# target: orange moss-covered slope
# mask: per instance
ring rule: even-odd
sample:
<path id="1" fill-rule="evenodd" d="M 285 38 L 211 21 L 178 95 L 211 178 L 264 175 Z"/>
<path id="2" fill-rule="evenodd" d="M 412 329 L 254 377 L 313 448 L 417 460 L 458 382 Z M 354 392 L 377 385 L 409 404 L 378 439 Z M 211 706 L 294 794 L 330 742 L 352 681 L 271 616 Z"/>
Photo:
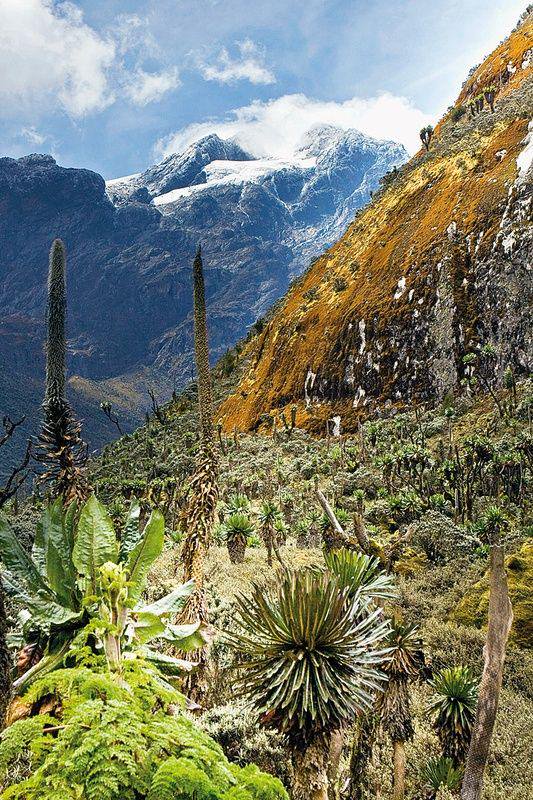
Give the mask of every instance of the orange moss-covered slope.
<path id="1" fill-rule="evenodd" d="M 294 403 L 298 408 L 298 424 L 321 433 L 327 419 L 339 415 L 345 430 L 353 428 L 358 418 L 380 408 L 413 400 L 431 400 L 458 389 L 462 376 L 462 356 L 483 342 L 491 341 L 498 351 L 500 372 L 510 363 L 518 370 L 527 370 L 530 328 L 528 321 L 528 278 L 531 261 L 531 183 L 524 152 L 533 102 L 533 18 L 532 14 L 468 77 L 455 106 L 437 126 L 429 153 L 419 152 L 396 176 L 390 175 L 383 190 L 355 220 L 341 240 L 312 265 L 306 274 L 294 285 L 260 333 L 247 344 L 243 356 L 249 364 L 233 395 L 222 405 L 218 415 L 226 428 L 248 429 L 272 423 L 272 418 Z M 490 84 L 497 88 L 494 114 L 487 108 L 472 118 L 469 101 Z"/>

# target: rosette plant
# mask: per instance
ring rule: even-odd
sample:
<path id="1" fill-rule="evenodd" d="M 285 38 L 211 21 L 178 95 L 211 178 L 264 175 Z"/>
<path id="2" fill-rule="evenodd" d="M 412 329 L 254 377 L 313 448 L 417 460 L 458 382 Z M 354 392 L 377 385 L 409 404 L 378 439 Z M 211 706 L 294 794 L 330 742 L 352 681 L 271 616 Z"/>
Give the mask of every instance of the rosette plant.
<path id="1" fill-rule="evenodd" d="M 277 538 L 276 524 L 282 520 L 279 506 L 271 500 L 267 500 L 261 504 L 259 513 L 260 529 L 261 535 L 267 551 L 267 561 L 269 566 L 272 566 L 272 553 L 274 552 L 278 561 L 283 565 L 279 549 Z"/>
<path id="2" fill-rule="evenodd" d="M 294 770 L 293 797 L 297 800 L 308 798 L 323 800 L 327 798 L 329 784 L 327 768 L 332 737 L 353 721 L 358 713 L 372 706 L 375 693 L 380 691 L 384 677 L 379 668 L 388 652 L 379 647 L 389 627 L 379 608 L 370 609 L 368 600 L 359 591 L 352 594 L 330 573 L 307 570 L 282 573 L 275 589 L 267 593 L 257 585 L 253 587 L 252 597 L 238 597 L 236 603 L 237 632 L 230 636 L 230 641 L 239 652 L 242 670 L 237 687 L 261 717 L 264 724 L 273 726 L 286 735 L 292 751 Z"/>
<path id="3" fill-rule="evenodd" d="M 393 766 L 394 770 L 393 793 L 394 800 L 403 800 L 405 793 L 405 773 L 406 769 L 405 742 L 412 739 L 414 732 L 411 714 L 408 683 L 419 674 L 424 662 L 422 647 L 417 626 L 405 623 L 396 617 L 391 620 L 391 627 L 387 637 L 387 643 L 390 648 L 390 656 L 383 668 L 388 677 L 388 681 L 383 693 L 379 696 L 376 706 L 383 727 L 389 735 L 393 745 Z"/>
<path id="4" fill-rule="evenodd" d="M 452 759 L 455 766 L 461 764 L 465 761 L 470 742 L 475 716 L 478 693 L 478 681 L 469 668 L 464 666 L 457 666 L 444 669 L 434 675 L 430 683 L 435 693 L 434 699 L 429 708 L 429 712 L 434 715 L 434 725 L 443 750 L 443 756 Z"/>
<path id="5" fill-rule="evenodd" d="M 341 549 L 324 552 L 324 559 L 328 570 L 337 577 L 341 587 L 354 597 L 358 594 L 363 598 L 370 601 L 377 600 L 390 600 L 395 598 L 397 594 L 393 577 L 385 572 L 380 564 L 379 559 L 360 552 L 341 548 Z"/>
<path id="6" fill-rule="evenodd" d="M 226 521 L 224 525 L 225 529 L 227 548 L 230 560 L 234 564 L 242 563 L 244 560 L 246 549 L 249 537 L 253 534 L 254 530 L 253 526 L 248 516 L 244 513 L 234 511 Z"/>
<path id="7" fill-rule="evenodd" d="M 454 765 L 452 759 L 442 756 L 439 758 L 431 758 L 421 771 L 421 777 L 425 786 L 428 791 L 428 796 L 429 800 L 436 800 L 440 789 L 444 787 L 453 793 L 460 788 L 463 775 L 463 769 Z"/>
<path id="8" fill-rule="evenodd" d="M 20 692 L 39 676 L 63 664 L 74 639 L 83 628 L 90 626 L 96 646 L 101 645 L 112 662 L 110 637 L 114 639 L 118 654 L 129 651 L 155 663 L 164 673 L 173 674 L 192 667 L 189 663 L 157 652 L 148 646 L 151 641 L 159 639 L 172 643 L 180 651 L 196 649 L 206 642 L 203 623 L 177 626 L 170 624 L 169 619 L 180 611 L 194 588 L 192 582 L 178 586 L 169 594 L 151 604 L 144 604 L 141 599 L 152 564 L 162 551 L 164 539 L 164 521 L 160 511 L 154 510 L 142 530 L 139 525 L 140 507 L 133 501 L 119 539 L 110 516 L 93 494 L 79 511 L 74 503 L 65 509 L 60 498 L 44 509 L 36 534 L 31 555 L 23 549 L 15 533 L 4 516 L 0 516 L 0 559 L 3 566 L 4 587 L 21 607 L 22 636 L 18 643 L 37 642 L 43 657 L 15 681 L 14 686 Z"/>

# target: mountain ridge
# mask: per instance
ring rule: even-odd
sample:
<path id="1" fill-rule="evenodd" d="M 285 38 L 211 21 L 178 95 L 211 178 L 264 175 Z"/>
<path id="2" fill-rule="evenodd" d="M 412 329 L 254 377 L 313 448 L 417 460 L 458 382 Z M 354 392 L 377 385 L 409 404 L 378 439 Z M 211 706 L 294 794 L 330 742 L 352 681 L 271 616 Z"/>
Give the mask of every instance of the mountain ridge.
<path id="1" fill-rule="evenodd" d="M 299 425 L 322 434 L 329 419 L 340 416 L 344 430 L 355 429 L 361 417 L 413 402 L 434 402 L 460 390 L 468 376 L 463 359 L 487 342 L 497 350 L 496 372 L 500 379 L 508 366 L 521 373 L 530 370 L 531 328 L 529 317 L 532 190 L 528 125 L 533 108 L 533 85 L 531 64 L 533 16 L 530 10 L 510 36 L 468 77 L 455 104 L 437 125 L 428 152 L 421 151 L 388 180 L 370 204 L 360 212 L 343 237 L 297 281 L 269 319 L 261 335 L 247 345 L 242 358 L 249 365 L 234 394 L 220 408 L 220 418 L 227 429 L 269 427 L 288 405 L 297 405 Z M 494 114 L 487 106 L 478 114 L 474 100 L 493 84 L 496 90 Z"/>
<path id="2" fill-rule="evenodd" d="M 28 416 L 28 432 L 35 432 L 39 426 L 41 377 L 44 373 L 42 349 L 48 251 L 53 237 L 63 238 L 67 247 L 68 335 L 68 364 L 72 405 L 85 420 L 85 431 L 91 447 L 100 445 L 114 434 L 114 428 L 99 410 L 98 396 L 113 403 L 126 431 L 142 420 L 149 402 L 147 392 L 152 386 L 161 401 L 192 377 L 191 261 L 198 241 L 203 241 L 212 360 L 219 359 L 284 292 L 292 279 L 338 235 L 358 207 L 366 202 L 382 175 L 406 157 L 403 147 L 337 131 L 333 148 L 321 158 L 297 156 L 294 163 L 254 158 L 235 143 L 210 135 L 138 176 L 106 183 L 98 173 L 59 166 L 51 156 L 35 154 L 19 159 L 0 158 L 0 236 L 4 257 L 0 270 L 0 365 L 2 369 L 2 413 Z M 18 364 L 11 356 L 15 349 L 19 354 Z M 180 195 L 167 203 L 171 193 Z"/>

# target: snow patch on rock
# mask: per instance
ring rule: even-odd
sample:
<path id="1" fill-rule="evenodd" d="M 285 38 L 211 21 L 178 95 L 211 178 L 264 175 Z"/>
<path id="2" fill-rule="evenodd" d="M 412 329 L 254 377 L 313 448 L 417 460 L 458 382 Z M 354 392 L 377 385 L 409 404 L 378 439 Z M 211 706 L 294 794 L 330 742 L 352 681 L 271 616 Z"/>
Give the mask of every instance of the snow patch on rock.
<path id="1" fill-rule="evenodd" d="M 337 416 L 332 417 L 333 426 L 332 435 L 335 437 L 340 437 L 341 431 L 341 416 L 339 415 L 335 415 Z"/>
<path id="2" fill-rule="evenodd" d="M 366 394 L 366 391 L 360 386 L 359 386 L 355 394 L 353 402 L 353 407 L 356 408 L 358 407 L 360 403 L 364 398 Z"/>
<path id="3" fill-rule="evenodd" d="M 359 330 L 359 333 L 361 341 L 359 351 L 360 354 L 363 354 L 366 346 L 366 337 L 365 332 L 366 324 L 364 319 L 361 319 L 358 326 Z"/>
<path id="4" fill-rule="evenodd" d="M 396 300 L 400 298 L 403 294 L 405 290 L 406 286 L 406 277 L 402 277 L 398 280 L 397 289 L 394 295 L 394 299 Z"/>
<path id="5" fill-rule="evenodd" d="M 125 186 L 140 177 L 141 173 L 135 173 L 130 175 L 117 178 L 106 181 L 106 187 L 115 187 L 118 185 L 123 185 Z"/>
<path id="6" fill-rule="evenodd" d="M 317 375 L 309 369 L 307 373 L 304 385 L 304 395 L 307 408 L 311 404 L 311 400 L 310 393 L 312 391 Z"/>
<path id="7" fill-rule="evenodd" d="M 528 133 L 524 140 L 525 147 L 517 157 L 518 178 L 522 181 L 530 168 L 533 160 L 533 120 L 529 122 Z"/>

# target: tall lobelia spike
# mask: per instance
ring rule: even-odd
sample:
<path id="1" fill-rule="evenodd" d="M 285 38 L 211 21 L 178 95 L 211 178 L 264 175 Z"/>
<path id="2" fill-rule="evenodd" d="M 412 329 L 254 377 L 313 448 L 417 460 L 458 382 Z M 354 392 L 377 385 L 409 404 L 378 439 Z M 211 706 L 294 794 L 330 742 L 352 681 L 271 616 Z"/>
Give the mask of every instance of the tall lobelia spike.
<path id="1" fill-rule="evenodd" d="M 40 481 L 50 484 L 52 496 L 62 496 L 66 504 L 75 499 L 82 501 L 88 497 L 89 489 L 84 469 L 86 448 L 81 438 L 81 427 L 75 418 L 65 395 L 66 375 L 66 254 L 63 242 L 57 238 L 53 243 L 50 254 L 48 282 L 46 365 L 46 382 L 43 406 L 44 420 L 35 457 L 45 468 Z"/>
<path id="2" fill-rule="evenodd" d="M 212 387 L 209 360 L 209 353 L 206 314 L 205 289 L 201 249 L 199 244 L 193 264 L 193 290 L 194 312 L 194 337 L 195 355 L 197 375 L 200 424 L 202 442 L 213 439 L 212 404 Z"/>
<path id="3" fill-rule="evenodd" d="M 207 622 L 208 618 L 204 587 L 204 562 L 210 543 L 213 526 L 215 521 L 218 496 L 218 484 L 217 479 L 218 467 L 212 415 L 212 389 L 206 316 L 205 289 L 200 245 L 197 250 L 193 265 L 194 337 L 198 390 L 198 400 L 201 438 L 197 464 L 189 485 L 189 498 L 182 520 L 182 525 L 186 535 L 181 555 L 183 563 L 183 580 L 195 580 L 195 592 L 190 597 L 182 615 L 182 622 Z M 198 697 L 204 695 L 206 687 L 202 677 L 205 673 L 206 653 L 204 649 L 195 654 L 194 660 L 198 662 L 200 668 L 195 671 L 190 691 Z"/>
<path id="4" fill-rule="evenodd" d="M 45 408 L 64 402 L 65 388 L 66 339 L 65 335 L 66 315 L 66 252 L 62 240 L 56 239 L 51 247 L 48 280 L 47 326 L 46 371 Z"/>

